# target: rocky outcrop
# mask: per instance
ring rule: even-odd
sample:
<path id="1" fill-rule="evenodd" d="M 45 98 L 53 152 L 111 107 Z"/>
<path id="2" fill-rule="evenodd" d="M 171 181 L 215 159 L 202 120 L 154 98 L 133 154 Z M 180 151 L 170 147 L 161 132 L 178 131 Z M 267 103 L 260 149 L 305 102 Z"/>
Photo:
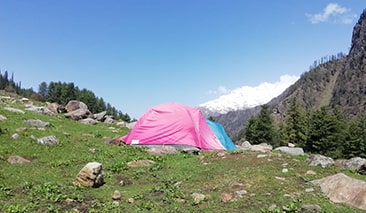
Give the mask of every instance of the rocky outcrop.
<path id="1" fill-rule="evenodd" d="M 345 159 L 337 159 L 335 162 L 336 165 L 342 169 L 358 170 L 360 167 L 366 163 L 366 159 L 358 157 L 355 157 L 347 160 Z"/>
<path id="2" fill-rule="evenodd" d="M 356 179 L 349 177 L 342 173 L 338 173 L 338 174 L 330 176 L 320 179 L 312 181 L 312 183 L 319 185 L 323 193 L 327 195 L 332 202 L 337 203 L 346 203 L 356 208 L 366 210 L 366 182 Z"/>

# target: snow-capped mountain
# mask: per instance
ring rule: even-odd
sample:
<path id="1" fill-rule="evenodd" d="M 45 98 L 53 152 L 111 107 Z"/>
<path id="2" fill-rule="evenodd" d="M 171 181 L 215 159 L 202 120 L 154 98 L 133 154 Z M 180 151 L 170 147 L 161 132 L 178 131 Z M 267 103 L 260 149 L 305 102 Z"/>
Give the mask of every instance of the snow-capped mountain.
<path id="1" fill-rule="evenodd" d="M 227 94 L 223 95 L 218 98 L 199 105 L 199 107 L 205 116 L 214 116 L 220 114 L 226 114 L 227 112 L 234 111 L 251 108 L 260 105 L 264 104 L 268 102 L 279 95 L 287 88 L 294 83 L 300 78 L 296 76 L 285 75 L 281 76 L 279 81 L 272 83 L 264 82 L 255 87 L 245 86 L 235 89 L 231 91 Z"/>

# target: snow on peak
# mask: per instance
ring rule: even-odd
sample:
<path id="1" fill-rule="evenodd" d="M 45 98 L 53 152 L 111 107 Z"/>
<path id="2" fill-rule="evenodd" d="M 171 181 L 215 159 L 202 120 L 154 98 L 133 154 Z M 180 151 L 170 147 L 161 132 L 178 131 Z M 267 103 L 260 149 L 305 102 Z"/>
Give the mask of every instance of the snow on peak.
<path id="1" fill-rule="evenodd" d="M 234 111 L 239 110 L 250 108 L 267 103 L 268 102 L 282 93 L 286 89 L 291 85 L 296 82 L 299 78 L 298 76 L 282 75 L 279 81 L 272 83 L 264 82 L 255 87 L 245 86 L 230 91 L 230 93 L 223 95 L 218 98 L 199 105 L 199 107 L 205 115 L 209 115 L 224 114 L 230 111 Z"/>

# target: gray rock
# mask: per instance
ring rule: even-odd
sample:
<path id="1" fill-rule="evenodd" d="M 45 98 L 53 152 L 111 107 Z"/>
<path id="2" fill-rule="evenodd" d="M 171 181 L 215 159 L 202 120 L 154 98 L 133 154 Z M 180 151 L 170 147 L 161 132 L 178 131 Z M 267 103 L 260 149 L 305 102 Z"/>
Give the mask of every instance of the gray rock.
<path id="1" fill-rule="evenodd" d="M 104 122 L 105 123 L 109 124 L 113 124 L 114 122 L 114 120 L 112 116 L 106 116 Z"/>
<path id="2" fill-rule="evenodd" d="M 87 105 L 84 103 L 80 101 L 76 100 L 72 100 L 70 101 L 69 101 L 67 105 L 65 107 L 67 111 L 67 112 L 71 112 L 79 109 L 83 109 L 85 111 L 89 111 Z"/>
<path id="3" fill-rule="evenodd" d="M 49 146 L 57 145 L 58 143 L 58 141 L 56 137 L 54 136 L 47 136 L 45 137 L 44 137 L 37 139 L 37 143 L 39 144 L 46 145 L 51 145 Z"/>
<path id="4" fill-rule="evenodd" d="M 366 210 L 366 182 L 356 179 L 349 177 L 342 173 L 338 173 L 338 174 L 326 177 L 321 179 L 314 180 L 311 182 L 320 186 L 322 192 L 326 194 L 331 201 L 335 203 L 346 203 L 354 207 L 359 209 Z"/>
<path id="5" fill-rule="evenodd" d="M 35 112 L 41 114 L 49 115 L 53 115 L 53 112 L 48 109 L 49 108 L 36 106 L 31 105 L 27 105 L 26 111 L 27 110 L 33 112 Z"/>
<path id="6" fill-rule="evenodd" d="M 48 122 L 44 122 L 40 120 L 36 119 L 30 119 L 25 121 L 22 123 L 29 125 L 39 127 L 49 127 L 49 123 Z"/>
<path id="7" fill-rule="evenodd" d="M 20 139 L 20 135 L 16 133 L 15 133 L 10 137 L 14 140 L 16 140 Z"/>
<path id="8" fill-rule="evenodd" d="M 335 161 L 335 164 L 339 167 L 343 169 L 358 170 L 362 165 L 366 163 L 366 159 L 358 157 L 355 157 L 347 160 L 343 159 L 339 159 Z"/>
<path id="9" fill-rule="evenodd" d="M 108 112 L 104 111 L 96 114 L 94 114 L 94 118 L 98 121 L 99 121 L 103 122 L 107 113 Z"/>
<path id="10" fill-rule="evenodd" d="M 92 187 L 99 187 L 103 185 L 104 183 L 104 177 L 103 173 L 102 164 L 101 164 L 97 162 L 91 162 L 87 164 L 80 170 L 80 171 L 73 182 L 73 184 L 77 186 Z"/>
<path id="11" fill-rule="evenodd" d="M 4 109 L 10 111 L 10 112 L 14 112 L 23 114 L 26 113 L 22 110 L 10 107 L 4 107 Z"/>
<path id="12" fill-rule="evenodd" d="M 283 147 L 279 147 L 275 149 L 277 151 L 288 154 L 293 155 L 303 155 L 305 154 L 302 148 L 296 147 L 291 147 L 281 146 Z"/>
<path id="13" fill-rule="evenodd" d="M 244 141 L 240 146 L 241 149 L 244 150 L 250 150 L 252 146 L 249 141 Z"/>
<path id="14" fill-rule="evenodd" d="M 84 118 L 86 119 L 81 119 L 80 122 L 85 124 L 94 125 L 98 123 L 98 121 L 91 118 Z"/>
<path id="15" fill-rule="evenodd" d="M 126 127 L 128 123 L 124 121 L 119 121 L 121 122 L 117 122 L 116 125 L 120 127 Z"/>
<path id="16" fill-rule="evenodd" d="M 332 158 L 328 157 L 318 154 L 313 154 L 308 157 L 307 162 L 312 166 L 319 166 L 323 168 L 325 168 L 329 166 L 334 165 L 334 160 Z"/>
<path id="17" fill-rule="evenodd" d="M 18 155 L 14 156 L 10 156 L 7 161 L 11 164 L 21 164 L 30 163 L 31 161 L 20 156 L 16 156 Z"/>
<path id="18" fill-rule="evenodd" d="M 160 146 L 156 146 L 148 147 L 150 148 L 146 151 L 150 154 L 155 155 L 176 154 L 178 154 L 178 153 L 177 149 L 172 146 L 166 145 L 162 145 Z"/>
<path id="19" fill-rule="evenodd" d="M 127 163 L 127 166 L 132 167 L 145 167 L 150 166 L 154 164 L 155 164 L 155 162 L 151 160 L 135 160 L 137 161 L 132 161 Z"/>
<path id="20" fill-rule="evenodd" d="M 206 196 L 204 194 L 198 193 L 192 193 L 191 196 L 192 197 L 195 204 L 199 204 L 200 203 L 204 200 Z"/>
<path id="21" fill-rule="evenodd" d="M 79 120 L 84 119 L 90 116 L 92 116 L 91 112 L 89 110 L 80 108 L 80 109 L 75 110 L 67 113 L 63 115 L 67 118 L 69 118 L 75 120 Z"/>

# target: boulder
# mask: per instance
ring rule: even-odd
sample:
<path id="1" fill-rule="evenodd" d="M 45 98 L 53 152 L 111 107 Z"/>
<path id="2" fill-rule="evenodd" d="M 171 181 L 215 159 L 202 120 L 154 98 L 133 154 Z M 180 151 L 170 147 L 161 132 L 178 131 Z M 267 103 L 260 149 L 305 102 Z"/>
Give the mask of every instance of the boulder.
<path id="1" fill-rule="evenodd" d="M 86 104 L 80 101 L 76 100 L 72 100 L 70 101 L 69 101 L 67 105 L 65 107 L 67 111 L 67 112 L 71 112 L 79 109 L 83 109 L 84 111 L 88 111 L 88 108 Z"/>
<path id="2" fill-rule="evenodd" d="M 114 122 L 113 116 L 106 116 L 104 122 L 105 123 L 109 124 L 113 124 Z"/>
<path id="3" fill-rule="evenodd" d="M 291 147 L 284 146 L 280 147 L 277 147 L 275 150 L 280 152 L 292 155 L 303 155 L 305 154 L 302 148 L 296 147 Z"/>
<path id="4" fill-rule="evenodd" d="M 318 154 L 313 154 L 308 157 L 307 162 L 312 166 L 319 166 L 323 168 L 325 168 L 329 166 L 334 165 L 334 160 L 332 158 L 328 157 Z"/>
<path id="5" fill-rule="evenodd" d="M 28 119 L 30 120 L 26 120 L 23 122 L 24 124 L 38 127 L 49 127 L 50 124 L 48 122 L 44 122 L 38 119 Z"/>
<path id="6" fill-rule="evenodd" d="M 80 109 L 75 110 L 67 113 L 63 115 L 67 118 L 69 118 L 75 120 L 79 120 L 84 119 L 92 115 L 92 114 L 89 110 L 80 108 Z"/>
<path id="7" fill-rule="evenodd" d="M 162 156 L 160 155 L 171 154 L 176 154 L 178 153 L 177 149 L 172 146 L 166 145 L 159 145 L 161 146 L 156 146 L 148 147 L 150 148 L 146 151 L 150 154 L 154 155 L 158 155 Z"/>
<path id="8" fill-rule="evenodd" d="M 84 118 L 86 119 L 81 119 L 80 122 L 85 124 L 94 125 L 98 123 L 98 121 L 91 118 Z"/>
<path id="9" fill-rule="evenodd" d="M 57 145 L 58 143 L 58 141 L 56 137 L 54 136 L 48 136 L 44 137 L 37 139 L 37 143 L 43 145 L 51 145 L 49 146 Z"/>
<path id="10" fill-rule="evenodd" d="M 366 159 L 358 157 L 355 157 L 347 160 L 345 159 L 339 159 L 335 161 L 335 164 L 339 167 L 343 169 L 358 170 L 362 165 L 366 163 Z"/>
<path id="11" fill-rule="evenodd" d="M 4 107 L 4 109 L 10 111 L 10 112 L 14 112 L 23 114 L 26 113 L 22 110 L 10 107 Z"/>
<path id="12" fill-rule="evenodd" d="M 102 164 L 101 164 L 97 162 L 91 162 L 87 164 L 80 170 L 80 171 L 73 182 L 73 184 L 77 186 L 92 187 L 98 187 L 103 185 L 104 183 L 104 179 L 103 175 Z"/>
<path id="13" fill-rule="evenodd" d="M 249 141 L 244 141 L 240 146 L 239 148 L 242 150 L 250 150 L 252 146 Z"/>
<path id="14" fill-rule="evenodd" d="M 57 109 L 59 105 L 60 104 L 54 103 L 46 102 L 46 108 L 53 113 L 56 114 L 58 113 Z"/>
<path id="15" fill-rule="evenodd" d="M 107 113 L 108 112 L 104 111 L 96 114 L 94 114 L 94 118 L 98 121 L 99 121 L 103 122 Z"/>
<path id="16" fill-rule="evenodd" d="M 251 151 L 266 152 L 271 152 L 272 150 L 272 146 L 265 143 L 261 143 L 261 144 L 252 145 L 251 149 L 250 149 Z"/>
<path id="17" fill-rule="evenodd" d="M 6 160 L 11 164 L 21 164 L 30 163 L 31 161 L 20 156 L 11 156 Z"/>
<path id="18" fill-rule="evenodd" d="M 356 179 L 349 177 L 343 173 L 339 173 L 334 175 L 326 177 L 321 179 L 313 180 L 312 183 L 319 185 L 323 193 L 325 193 L 332 202 L 337 203 L 345 203 L 359 209 L 366 210 L 366 182 Z"/>
<path id="19" fill-rule="evenodd" d="M 54 113 L 52 111 L 45 107 L 40 106 L 42 107 L 31 105 L 27 105 L 26 111 L 27 110 L 33 112 L 40 113 L 38 114 L 53 115 Z"/>

